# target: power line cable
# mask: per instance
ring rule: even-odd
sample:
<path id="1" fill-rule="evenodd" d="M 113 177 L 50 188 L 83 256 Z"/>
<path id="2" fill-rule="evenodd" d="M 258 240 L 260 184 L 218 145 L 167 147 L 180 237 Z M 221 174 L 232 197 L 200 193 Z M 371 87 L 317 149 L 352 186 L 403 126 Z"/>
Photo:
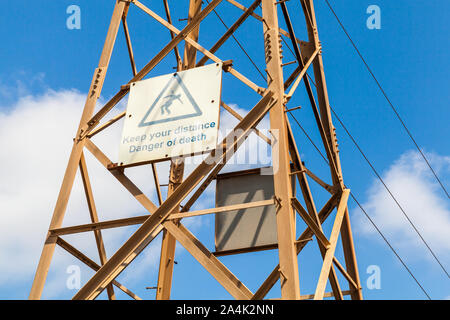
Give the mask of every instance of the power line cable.
<path id="1" fill-rule="evenodd" d="M 244 53 L 256 69 L 263 79 L 264 81 L 268 80 L 266 78 L 258 67 L 254 61 L 247 52 L 238 40 L 234 35 L 235 34 L 231 34 L 232 37 L 240 48 Z M 216 11 L 215 8 L 213 11 L 217 17 L 221 22 L 228 31 L 230 29 L 221 17 Z M 209 5 L 209 1 L 207 0 L 206 1 Z"/>
<path id="2" fill-rule="evenodd" d="M 427 297 L 430 301 L 432 299 L 431 298 L 424 288 L 410 270 L 387 239 L 386 238 L 381 231 L 370 217 L 358 201 L 352 192 L 350 194 L 355 203 L 356 203 L 363 213 L 380 235 L 396 256 L 417 284 Z"/>
<path id="3" fill-rule="evenodd" d="M 337 117 L 339 121 L 353 142 L 378 178 L 391 196 L 392 198 L 403 213 L 405 217 L 424 243 L 435 259 L 447 275 L 449 277 L 447 272 L 431 248 L 425 240 L 414 224 L 408 216 L 405 211 L 387 186 L 370 161 L 366 156 L 342 122 L 339 117 Z M 293 41 L 297 59 L 299 66 L 303 68 L 303 64 L 297 44 L 295 42 L 295 36 L 289 16 L 288 10 L 286 5 L 283 1 L 280 5 L 288 27 L 289 32 Z M 309 77 L 304 78 L 305 85 L 311 98 L 312 92 L 311 88 L 310 90 Z M 310 99 L 314 110 L 315 106 L 313 99 Z M 322 139 L 326 139 L 324 135 L 322 134 Z M 321 133 L 322 133 L 323 129 L 320 125 Z M 315 86 L 317 85 L 311 79 Z M 317 119 L 317 117 L 317 110 L 315 115 Z M 334 114 L 334 110 L 330 107 Z M 331 161 L 334 158 L 330 158 Z"/>
<path id="4" fill-rule="evenodd" d="M 372 225 L 392 251 L 403 266 L 414 280 L 419 287 L 427 297 L 430 301 L 431 300 L 430 296 L 411 271 L 406 264 L 393 247 L 375 223 L 369 216 L 366 211 L 356 198 L 352 191 L 350 194 L 353 200 L 358 206 Z M 288 113 L 294 120 L 299 127 L 326 163 L 329 164 L 328 160 L 326 158 L 311 138 L 306 131 L 301 125 L 294 115 L 289 111 Z"/>
<path id="5" fill-rule="evenodd" d="M 359 145 L 349 131 L 331 106 L 330 108 L 334 115 L 356 147 L 360 153 L 364 158 L 372 170 L 384 187 L 388 192 L 403 214 L 427 248 L 449 279 L 450 277 L 447 271 L 441 262 L 436 255 L 417 228 L 398 201 L 372 164 L 360 147 Z"/>
<path id="6" fill-rule="evenodd" d="M 353 47 L 364 64 L 388 103 L 408 135 L 411 140 L 432 172 L 434 176 L 447 196 L 448 199 L 450 196 L 445 187 L 441 181 L 425 155 L 417 143 L 412 134 L 408 128 L 397 110 L 391 101 L 370 67 L 366 61 L 348 32 L 339 18 L 331 5 L 328 0 L 324 0 L 333 14 L 340 26 L 343 31 L 351 43 Z"/>
<path id="7" fill-rule="evenodd" d="M 443 265 L 417 228 L 398 201 L 384 181 L 372 163 L 368 158 L 359 145 L 356 140 L 349 131 L 343 122 L 337 114 L 332 106 L 330 105 L 330 109 L 349 137 L 358 150 L 370 167 L 376 176 L 382 184 L 389 194 L 401 211 L 409 223 L 413 228 L 441 268 L 448 278 L 450 278 L 449 274 Z M 308 73 L 305 75 L 310 79 L 312 84 L 316 87 L 314 80 L 310 77 Z M 319 149 L 316 147 L 317 151 Z"/>
<path id="8" fill-rule="evenodd" d="M 447 278 L 450 278 L 449 274 L 430 246 L 419 231 L 399 202 L 393 194 L 371 162 L 362 150 L 361 148 L 334 110 L 331 104 L 329 107 L 341 125 L 344 129 L 351 140 L 377 177 L 389 194 L 401 211 L 409 223 L 425 245 L 433 257 L 447 276 Z M 315 82 L 311 78 L 307 72 L 307 76 L 311 81 L 314 86 L 316 86 Z"/>
<path id="9" fill-rule="evenodd" d="M 329 163 L 329 162 L 317 146 L 300 123 L 298 121 L 292 113 L 292 111 L 288 110 L 288 114 L 291 115 L 291 116 L 298 126 L 302 131 L 310 142 L 321 156 L 328 165 Z"/>
<path id="10" fill-rule="evenodd" d="M 385 241 L 400 261 L 413 278 L 424 293 L 429 299 L 431 298 L 409 269 L 388 241 L 365 211 L 360 204 L 356 199 L 352 193 L 353 199 L 364 213 L 369 220 Z M 325 161 L 328 163 L 327 159 L 324 156 L 304 129 L 290 111 L 289 113 L 294 119 L 297 124 Z M 249 59 L 258 72 L 263 78 L 265 81 L 265 78 L 262 73 L 253 60 L 248 54 L 240 43 L 233 34 L 232 36 L 233 38 L 241 49 Z M 229 29 L 227 25 L 216 11 L 217 10 L 213 10 L 215 14 L 228 31 Z M 429 249 L 432 253 L 437 260 L 437 258 L 431 250 L 432 249 L 426 244 Z M 448 275 L 440 262 L 439 263 L 446 273 Z M 418 231 L 413 224 L 414 229 L 418 232 Z M 291 52 L 290 47 L 285 43 L 288 47 Z M 411 224 L 412 223 L 408 217 L 407 217 Z M 333 110 L 331 111 L 337 116 Z M 424 239 L 421 237 L 424 242 L 426 243 Z M 393 199 L 398 203 L 395 198 Z M 208 0 L 205 1 L 209 3 Z M 355 140 L 352 138 L 353 142 Z"/>
<path id="11" fill-rule="evenodd" d="M 428 298 L 431 299 L 427 293 L 417 280 L 409 269 L 393 248 L 384 236 L 379 229 L 370 218 L 362 207 L 353 195 L 352 196 L 353 198 L 358 205 L 361 209 L 366 215 L 369 220 L 380 234 L 399 259 L 416 282 Z M 448 276 L 448 274 L 436 256 L 415 227 L 412 222 L 406 214 L 388 188 L 389 192 L 399 206 L 400 208 L 421 238 L 427 246 L 430 251 Z M 328 163 L 327 159 L 324 156 L 307 133 L 290 111 L 289 113 L 297 124 L 325 161 Z M 239 42 L 234 35 L 231 35 L 250 60 L 253 65 L 262 76 L 261 72 L 257 66 L 253 61 Z M 214 12 L 224 26 L 228 29 L 228 27 L 218 13 L 214 9 Z M 375 170 L 372 165 L 371 166 L 385 186 L 387 189 L 387 187 L 381 179 L 381 178 Z M 354 142 L 356 145 L 356 141 L 350 136 Z M 344 124 L 338 119 L 342 126 Z M 363 155 L 368 162 L 368 160 L 363 153 Z M 285 43 L 288 47 L 291 52 L 290 47 Z M 358 149 L 362 152 L 360 148 L 358 145 Z M 336 117 L 334 110 L 332 110 Z M 315 85 L 314 81 L 311 82 Z M 347 130 L 345 131 L 349 134 Z"/>

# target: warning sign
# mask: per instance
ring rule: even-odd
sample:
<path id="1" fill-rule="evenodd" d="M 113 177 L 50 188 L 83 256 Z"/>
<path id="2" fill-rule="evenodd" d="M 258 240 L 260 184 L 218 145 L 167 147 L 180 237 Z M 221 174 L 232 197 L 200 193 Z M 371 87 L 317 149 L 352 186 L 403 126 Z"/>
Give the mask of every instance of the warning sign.
<path id="1" fill-rule="evenodd" d="M 206 66 L 157 77 L 137 82 L 131 85 L 124 126 L 119 151 L 119 164 L 127 165 L 185 155 L 194 154 L 211 150 L 216 147 L 218 129 L 222 68 L 222 64 L 213 64 Z"/>

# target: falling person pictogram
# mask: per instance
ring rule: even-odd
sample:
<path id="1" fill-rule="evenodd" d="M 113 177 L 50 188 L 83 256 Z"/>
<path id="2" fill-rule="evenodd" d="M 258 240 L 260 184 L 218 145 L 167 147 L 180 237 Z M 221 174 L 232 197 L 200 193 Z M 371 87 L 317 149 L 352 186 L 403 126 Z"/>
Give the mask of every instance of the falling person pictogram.
<path id="1" fill-rule="evenodd" d="M 162 99 L 167 99 L 161 106 L 161 115 L 165 115 L 165 111 L 169 116 L 171 113 L 169 109 L 169 108 L 172 104 L 174 100 L 178 100 L 183 104 L 182 100 L 181 99 L 181 94 L 177 94 L 176 96 L 172 90 L 172 94 L 166 96 Z"/>
<path id="2" fill-rule="evenodd" d="M 194 117 L 198 117 L 202 115 L 202 111 L 181 79 L 177 74 L 171 78 L 159 94 L 156 99 L 147 111 L 138 125 L 138 127 L 150 126 L 161 123 L 165 123 L 179 120 Z M 173 105 L 177 99 L 183 106 L 181 109 Z"/>

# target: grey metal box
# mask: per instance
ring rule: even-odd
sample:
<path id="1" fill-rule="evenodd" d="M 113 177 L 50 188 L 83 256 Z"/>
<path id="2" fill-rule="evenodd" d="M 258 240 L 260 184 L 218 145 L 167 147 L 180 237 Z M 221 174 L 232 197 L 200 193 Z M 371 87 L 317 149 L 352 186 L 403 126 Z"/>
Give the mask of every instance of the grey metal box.
<path id="1" fill-rule="evenodd" d="M 269 249 L 277 247 L 277 235 L 276 214 L 274 205 L 265 206 L 231 211 L 219 213 L 215 214 L 215 238 L 216 254 L 235 253 L 253 251 L 260 249 Z M 260 169 L 252 169 L 243 171 L 222 174 L 217 176 L 216 195 L 216 207 L 226 206 L 273 199 L 274 191 L 273 175 L 260 175 Z M 271 168 L 264 168 L 265 174 Z"/>

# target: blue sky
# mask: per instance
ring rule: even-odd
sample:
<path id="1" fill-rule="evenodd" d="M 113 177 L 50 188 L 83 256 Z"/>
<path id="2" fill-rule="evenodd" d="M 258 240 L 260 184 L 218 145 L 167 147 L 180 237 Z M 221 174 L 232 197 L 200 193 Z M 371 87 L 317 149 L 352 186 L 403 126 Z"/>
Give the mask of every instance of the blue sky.
<path id="1" fill-rule="evenodd" d="M 27 297 L 43 239 L 49 222 L 86 93 L 100 54 L 113 8 L 113 1 L 104 0 L 88 1 L 22 1 L 4 2 L 0 22 L 0 34 L 3 44 L 0 54 L 0 82 L 1 160 L 11 166 L 0 172 L 5 178 L 0 184 L 3 242 L 0 248 L 1 261 L 0 299 L 22 299 Z M 448 86 L 449 55 L 448 28 L 450 5 L 447 1 L 330 0 L 344 24 L 445 185 L 449 186 L 450 174 Z M 316 0 L 315 4 L 329 94 L 331 104 L 369 157 L 445 266 L 449 266 L 449 202 L 414 149 L 413 145 L 343 33 L 323 0 Z M 379 184 L 335 119 L 345 182 L 374 219 L 433 299 L 450 298 L 450 282 Z M 423 294 L 389 249 L 371 228 L 354 203 L 349 201 L 361 279 L 366 299 L 424 299 Z M 186 251 L 179 248 L 174 278 L 173 298 L 228 299 L 229 295 Z M 129 12 L 129 25 L 138 70 L 169 41 L 168 31 L 134 7 Z M 252 290 L 256 290 L 275 265 L 276 251 L 220 258 Z M 156 285 L 159 248 L 155 245 L 148 248 L 119 279 L 144 298 L 152 299 L 155 294 L 144 287 Z M 120 29 L 101 100 L 106 101 L 132 76 L 123 34 Z M 260 22 L 250 18 L 235 34 L 262 70 L 264 62 Z M 244 112 L 256 103 L 259 96 L 226 74 L 224 78 L 222 99 Z M 70 298 L 75 292 L 65 288 L 66 266 L 77 262 L 66 258 L 64 253 L 57 251 L 55 266 L 50 272 L 46 298 Z M 317 243 L 311 243 L 299 257 L 302 293 L 313 293 L 318 268 Z M 230 38 L 229 43 L 216 53 L 223 61 L 233 57 L 235 68 L 261 86 L 265 82 Z M 296 125 L 292 124 L 303 159 L 309 168 L 329 182 L 328 172 L 319 156 Z M 316 143 L 321 141 L 302 85 L 289 104 L 303 107 L 294 113 Z M 187 223 L 193 232 L 213 251 L 214 217 L 203 217 Z M 201 27 L 200 43 L 208 49 L 225 30 L 212 13 Z M 290 1 L 288 5 L 298 38 L 305 39 L 304 20 L 297 1 Z M 188 7 L 187 1 L 169 1 L 176 26 L 182 30 Z M 73 4 L 81 8 L 81 30 L 70 30 L 66 27 L 67 7 Z M 368 30 L 366 8 L 373 3 L 381 8 L 381 30 Z M 106 250 L 110 256 L 134 229 L 127 228 L 122 231 L 105 231 L 112 243 Z M 381 271 L 381 289 L 368 289 L 366 283 L 369 265 L 378 265 Z M 241 12 L 224 1 L 217 11 L 230 26 Z M 172 53 L 149 74 L 155 76 L 172 72 L 175 60 Z M 110 217 L 124 217 L 124 212 L 109 204 L 110 198 L 103 196 L 98 207 L 112 212 Z M 15 245 L 6 234 L 18 235 L 20 222 L 27 224 L 31 232 Z M 131 205 L 131 199 L 125 197 L 119 209 L 127 209 L 133 216 L 144 213 L 138 205 Z M 145 184 L 151 177 L 129 170 L 154 199 L 154 190 Z M 95 255 L 93 236 L 73 240 Z M 114 181 L 103 177 L 104 184 L 97 184 L 97 192 L 115 190 Z M 143 1 L 141 1 L 164 17 L 162 1 Z M 83 212 L 84 207 L 75 200 L 70 203 L 66 225 L 70 225 L 70 210 Z M 327 196 L 314 186 L 318 203 L 325 203 Z M 61 134 L 43 143 L 42 137 L 60 129 Z M 114 140 L 106 138 L 100 142 L 114 150 Z M 82 267 L 82 281 L 86 281 L 91 273 Z M 34 170 L 36 166 L 48 172 L 49 178 Z M 285 49 L 285 62 L 293 60 L 289 50 Z M 207 207 L 212 204 L 205 199 L 198 207 Z M 6 265 L 5 260 L 22 266 L 15 268 Z M 31 200 L 41 201 L 36 211 Z M 26 191 L 35 193 L 31 199 L 25 197 Z M 269 296 L 278 297 L 277 287 Z M 24 250 L 31 242 L 33 250 Z M 75 187 L 75 199 L 80 195 Z M 329 222 L 324 231 L 330 232 Z M 252 1 L 241 1 L 248 6 Z M 140 276 L 132 279 L 133 272 Z"/>

